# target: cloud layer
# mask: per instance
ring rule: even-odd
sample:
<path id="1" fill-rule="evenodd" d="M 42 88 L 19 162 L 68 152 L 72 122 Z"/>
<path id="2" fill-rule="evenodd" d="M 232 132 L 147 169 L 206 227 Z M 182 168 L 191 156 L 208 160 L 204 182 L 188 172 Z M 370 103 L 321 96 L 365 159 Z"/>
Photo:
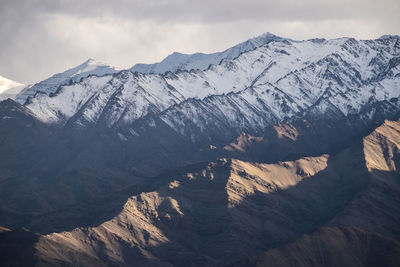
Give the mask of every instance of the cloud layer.
<path id="1" fill-rule="evenodd" d="M 3 39 L 0 43 L 0 75 L 25 83 L 35 82 L 68 68 L 79 64 L 88 58 L 94 58 L 121 67 L 129 67 L 139 62 L 151 63 L 160 60 L 174 51 L 190 53 L 197 52 L 210 52 L 222 50 L 244 40 L 268 31 L 274 34 L 295 39 L 304 39 L 318 37 L 332 38 L 344 36 L 350 36 L 362 39 L 376 38 L 384 34 L 400 34 L 400 2 L 396 0 L 351 0 L 324 1 L 320 0 L 283 0 L 279 1 L 253 0 L 242 1 L 236 0 L 112 0 L 76 0 L 6 0 L 0 2 L 0 35 Z"/>

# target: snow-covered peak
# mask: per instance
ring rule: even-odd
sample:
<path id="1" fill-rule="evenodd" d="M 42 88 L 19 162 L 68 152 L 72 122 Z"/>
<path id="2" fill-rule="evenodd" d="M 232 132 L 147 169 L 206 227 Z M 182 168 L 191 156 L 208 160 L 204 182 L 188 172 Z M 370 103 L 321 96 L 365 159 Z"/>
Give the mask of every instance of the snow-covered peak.
<path id="1" fill-rule="evenodd" d="M 242 53 L 253 50 L 274 40 L 281 40 L 282 38 L 270 33 L 265 33 L 261 35 L 248 40 L 226 50 L 225 51 L 208 54 L 201 53 L 189 54 L 184 54 L 175 52 L 166 57 L 164 60 L 158 63 L 150 64 L 135 64 L 130 70 L 134 72 L 162 74 L 169 71 L 174 72 L 178 70 L 204 70 L 213 64 L 219 64 L 222 59 L 233 59 L 237 57 Z"/>
<path id="2" fill-rule="evenodd" d="M 252 38 L 233 47 L 234 48 L 240 48 L 244 51 L 243 52 L 251 50 L 266 44 L 272 41 L 273 40 L 279 40 L 283 39 L 283 38 L 267 32 L 256 37 Z"/>
<path id="3" fill-rule="evenodd" d="M 25 86 L 25 85 L 12 80 L 6 78 L 2 76 L 0 76 L 0 101 L 9 98 L 14 98 Z"/>
<path id="4" fill-rule="evenodd" d="M 28 97 L 32 97 L 38 92 L 44 93 L 48 95 L 57 91 L 60 86 L 68 84 L 72 82 L 77 82 L 81 79 L 87 77 L 91 75 L 102 76 L 106 74 L 110 74 L 115 73 L 119 71 L 117 68 L 93 59 L 89 59 L 81 64 L 75 67 L 54 75 L 49 78 L 42 81 L 31 86 L 26 87 L 16 98 L 17 101 L 24 104 Z"/>
<path id="5" fill-rule="evenodd" d="M 90 58 L 80 65 L 76 67 L 78 71 L 83 72 L 91 71 L 97 69 L 95 68 L 100 68 L 105 67 L 115 69 L 117 70 L 118 68 L 114 66 L 111 66 L 101 61 L 91 58 Z"/>
<path id="6" fill-rule="evenodd" d="M 0 76 L 0 94 L 1 94 L 8 90 L 16 87 L 23 86 L 23 84 L 17 82 L 6 78 L 2 76 Z"/>

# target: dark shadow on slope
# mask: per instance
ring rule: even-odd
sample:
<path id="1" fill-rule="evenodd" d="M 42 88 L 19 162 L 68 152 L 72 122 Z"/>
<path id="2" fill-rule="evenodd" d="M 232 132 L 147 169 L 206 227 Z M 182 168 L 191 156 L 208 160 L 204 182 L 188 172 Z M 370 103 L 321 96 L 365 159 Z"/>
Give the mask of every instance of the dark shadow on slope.
<path id="1" fill-rule="evenodd" d="M 336 153 L 352 145 L 362 137 L 368 135 L 386 119 L 395 120 L 400 116 L 398 109 L 391 101 L 382 101 L 363 108 L 358 115 L 348 115 L 347 117 L 339 119 L 326 119 L 306 117 L 306 119 L 292 118 L 266 128 L 260 133 L 243 134 L 222 145 L 225 146 L 225 151 L 221 151 L 220 157 L 231 157 L 251 161 L 270 163 L 287 160 L 295 160 L 301 157 L 308 156 L 317 156 L 325 153 L 329 154 Z"/>
<path id="2" fill-rule="evenodd" d="M 229 266 L 232 267 L 265 267 L 270 266 L 279 267 L 294 266 L 303 267 L 314 266 L 335 267 L 333 266 L 369 267 L 382 266 L 395 267 L 400 265 L 400 242 L 358 227 L 348 226 L 346 227 L 323 227 L 319 229 L 311 234 L 304 235 L 295 241 L 291 243 L 278 248 L 267 251 L 257 256 L 242 260 Z"/>
<path id="3" fill-rule="evenodd" d="M 106 221 L 110 220 L 119 214 L 122 210 L 128 198 L 144 193 L 154 191 L 161 187 L 166 186 L 174 176 L 193 169 L 205 167 L 208 163 L 196 163 L 179 169 L 165 172 L 161 175 L 153 177 L 135 177 L 138 181 L 136 185 L 132 185 L 127 187 L 122 190 L 114 192 L 106 197 L 89 201 L 87 200 L 80 203 L 64 207 L 64 208 L 53 212 L 41 214 L 38 216 L 33 216 L 31 220 L 25 224 L 31 229 L 42 234 L 48 234 L 54 232 L 70 231 L 79 227 L 95 227 Z"/>
<path id="4" fill-rule="evenodd" d="M 40 235 L 31 232 L 23 228 L 12 231 L 6 231 L 0 232 L 0 266 L 7 267 L 15 267 L 34 266 L 38 262 L 38 258 L 35 254 L 34 244 L 39 240 Z"/>
<path id="5" fill-rule="evenodd" d="M 353 122 L 348 119 L 338 121 L 318 120 L 314 121 L 298 120 L 294 120 L 290 122 L 279 123 L 276 125 L 266 128 L 263 134 L 258 136 L 242 135 L 226 146 L 225 156 L 238 158 L 240 159 L 259 162 L 272 163 L 279 161 L 290 161 L 306 156 L 318 156 L 325 153 L 329 154 L 336 153 L 352 145 L 360 139 L 360 137 L 368 135 L 378 124 L 365 125 L 360 123 Z M 244 151 L 242 152 L 234 148 L 237 146 Z"/>
<path id="6" fill-rule="evenodd" d="M 384 171 L 373 169 L 368 173 L 368 185 L 359 196 L 359 197 L 344 209 L 333 219 L 326 225 L 333 226 L 339 226 L 348 225 L 357 226 L 383 235 L 400 241 L 400 175 L 398 171 Z"/>

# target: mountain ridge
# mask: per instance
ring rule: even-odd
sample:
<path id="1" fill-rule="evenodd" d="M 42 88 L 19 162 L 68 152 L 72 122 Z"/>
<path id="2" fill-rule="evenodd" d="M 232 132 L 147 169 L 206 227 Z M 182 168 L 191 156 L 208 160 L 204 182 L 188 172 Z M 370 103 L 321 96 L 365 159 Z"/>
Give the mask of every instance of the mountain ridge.
<path id="1" fill-rule="evenodd" d="M 38 93 L 43 93 L 49 95 L 56 92 L 59 87 L 68 84 L 68 83 L 79 82 L 81 78 L 89 77 L 87 76 L 92 75 L 96 75 L 101 76 L 107 74 L 114 73 L 118 71 L 116 68 L 90 58 L 81 64 L 77 66 L 60 73 L 55 74 L 48 78 L 35 84 L 28 86 L 21 92 L 15 97 L 16 101 L 22 104 L 26 102 L 29 97 L 34 97 Z"/>
<path id="2" fill-rule="evenodd" d="M 280 37 L 267 32 L 263 34 L 236 45 L 221 52 L 217 52 L 209 54 L 200 53 L 190 54 L 184 54 L 177 52 L 175 52 L 168 56 L 160 62 L 152 64 L 146 64 L 140 63 L 135 65 L 129 69 L 133 72 L 150 73 L 163 74 L 168 71 L 173 72 L 180 70 L 206 70 L 210 65 L 219 64 L 222 59 L 233 59 L 237 57 L 242 53 L 252 50 L 273 40 L 284 39 Z"/>
<path id="3" fill-rule="evenodd" d="M 173 105 L 192 97 L 201 99 L 214 94 L 240 93 L 241 90 L 248 88 L 259 88 L 263 91 L 268 84 L 273 84 L 272 92 L 275 96 L 257 99 L 269 100 L 274 97 L 283 101 L 271 110 L 278 109 L 295 101 L 295 114 L 308 107 L 320 98 L 331 98 L 330 103 L 338 108 L 342 113 L 355 112 L 372 97 L 379 101 L 399 97 L 394 88 L 398 87 L 398 64 L 394 64 L 391 68 L 375 74 L 375 69 L 380 66 L 375 64 L 366 68 L 358 62 L 360 55 L 354 52 L 354 44 L 360 52 L 368 55 L 366 62 L 382 56 L 374 52 L 382 45 L 378 43 L 362 42 L 347 38 L 339 40 L 325 41 L 324 45 L 314 43 L 310 41 L 302 42 L 274 41 L 267 45 L 243 54 L 235 60 L 222 60 L 220 65 L 212 65 L 205 71 L 180 71 L 176 73 L 166 73 L 165 75 L 132 73 L 124 71 L 106 79 L 107 75 L 99 78 L 115 83 L 114 88 L 101 86 L 93 92 L 96 96 L 92 102 L 101 113 L 105 105 L 114 105 L 118 103 L 123 107 L 114 107 L 116 118 L 108 122 L 109 126 L 122 119 L 128 124 L 152 110 L 158 113 Z M 305 62 L 304 67 L 299 63 L 292 62 L 288 64 L 281 60 L 281 66 L 276 71 L 276 60 L 280 57 L 284 59 L 291 58 L 288 52 L 273 51 L 277 47 L 284 48 L 292 53 L 305 53 L 296 51 L 296 44 L 313 57 L 317 62 Z M 28 106 L 37 109 L 33 105 L 40 105 L 41 116 L 55 123 L 58 119 L 56 114 L 66 112 L 52 108 L 53 104 L 49 103 L 49 110 L 43 113 L 43 108 L 47 108 L 45 104 L 37 101 L 53 101 L 53 97 L 43 96 L 36 101 L 34 97 Z M 393 44 L 397 48 L 391 53 L 385 51 L 384 56 L 386 62 L 399 53 L 398 44 Z M 377 75 L 388 76 L 380 81 L 364 82 Z M 251 64 L 253 69 L 252 75 L 246 77 L 246 73 L 240 69 L 248 69 Z M 141 102 L 134 102 L 125 98 L 134 94 Z M 384 94 L 375 92 L 377 86 L 384 90 Z M 341 55 L 326 49 L 326 45 L 335 51 L 339 51 Z M 314 72 L 317 67 L 321 69 L 316 77 Z M 314 52 L 316 48 L 320 49 L 320 56 Z M 261 59 L 270 52 L 269 59 Z M 358 92 L 347 88 L 358 88 Z M 100 115 L 95 115 L 94 124 L 97 119 Z M 228 79 L 232 79 L 230 83 L 225 84 Z M 334 71 L 342 76 L 333 75 Z M 277 76 L 279 70 L 283 76 Z M 102 89 L 105 93 L 96 93 Z M 346 90 L 349 96 L 343 96 Z M 79 87 L 80 91 L 87 89 Z M 87 108 L 87 114 L 92 112 Z M 83 101 L 78 99 L 72 101 Z"/>

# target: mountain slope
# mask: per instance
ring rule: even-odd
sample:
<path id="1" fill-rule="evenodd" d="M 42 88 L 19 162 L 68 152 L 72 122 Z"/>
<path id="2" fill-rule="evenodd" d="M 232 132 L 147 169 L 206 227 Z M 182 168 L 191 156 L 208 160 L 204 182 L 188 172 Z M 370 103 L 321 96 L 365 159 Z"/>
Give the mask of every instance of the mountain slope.
<path id="1" fill-rule="evenodd" d="M 82 205 L 97 206 L 99 199 L 105 199 L 111 194 L 133 185 L 140 183 L 141 179 L 138 174 L 134 174 L 129 170 L 106 164 L 99 159 L 106 154 L 98 151 L 102 147 L 97 145 L 93 139 L 91 144 L 87 139 L 78 142 L 75 136 L 53 128 L 41 122 L 25 107 L 9 99 L 0 103 L 0 220 L 2 226 L 7 226 L 13 229 L 25 226 L 31 228 L 38 220 L 43 223 L 35 229 L 45 232 L 58 227 L 58 224 L 51 221 L 40 221 L 45 215 L 51 217 L 53 212 L 65 211 L 69 218 L 60 219 L 63 230 L 66 225 L 75 224 L 74 218 L 81 216 L 86 217 L 89 212 L 80 210 Z M 93 152 L 88 158 L 81 155 L 82 151 L 91 147 L 98 149 L 95 153 L 100 154 L 99 158 L 93 157 Z M 98 215 L 103 212 L 98 211 L 94 212 Z M 110 148 L 114 145 L 109 143 Z M 87 220 L 79 218 L 83 221 Z"/>

